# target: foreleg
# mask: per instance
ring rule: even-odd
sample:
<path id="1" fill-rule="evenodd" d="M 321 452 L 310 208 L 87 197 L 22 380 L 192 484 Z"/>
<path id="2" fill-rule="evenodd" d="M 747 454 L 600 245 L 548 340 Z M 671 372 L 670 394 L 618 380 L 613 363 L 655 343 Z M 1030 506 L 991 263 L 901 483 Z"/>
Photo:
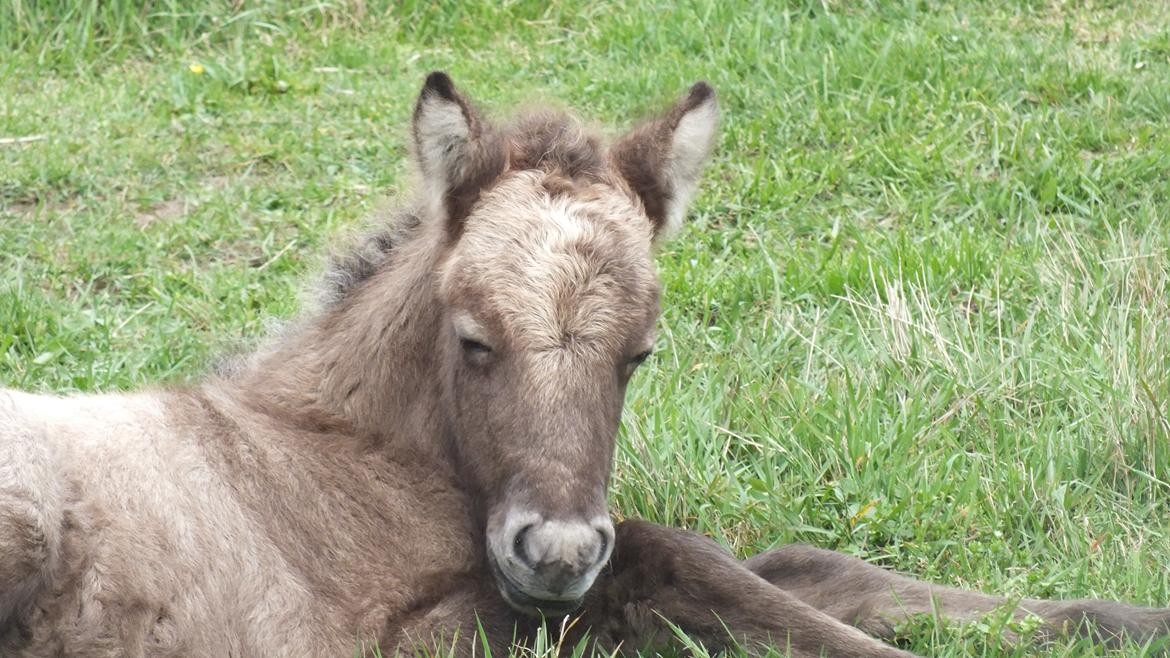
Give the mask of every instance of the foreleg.
<path id="1" fill-rule="evenodd" d="M 390 618 L 381 633 L 376 646 L 363 646 L 364 656 L 387 656 L 394 655 L 428 657 L 441 655 L 456 658 L 473 658 L 486 655 L 484 643 L 492 656 L 510 656 L 516 643 L 522 644 L 533 631 L 539 622 L 520 615 L 509 608 L 488 580 L 471 579 L 410 611 Z"/>
<path id="2" fill-rule="evenodd" d="M 736 644 L 753 654 L 777 649 L 794 657 L 831 656 L 841 658 L 905 658 L 909 655 L 821 612 L 760 578 L 712 541 L 694 533 L 638 521 L 626 521 L 617 527 L 614 552 L 608 569 L 590 593 L 579 629 L 588 630 L 605 649 L 646 650 L 677 642 L 671 624 L 712 651 Z"/>
<path id="3" fill-rule="evenodd" d="M 925 583 L 869 564 L 855 557 L 803 545 L 792 545 L 762 553 L 743 562 L 746 567 L 772 584 L 839 621 L 853 625 L 878 638 L 892 639 L 896 626 L 914 617 L 924 615 L 960 622 L 973 620 L 1004 607 L 1009 602 L 1003 597 Z M 1092 600 L 1053 601 L 1022 599 L 1010 613 L 1018 619 L 1033 614 L 1045 622 L 1039 633 L 1041 641 L 1072 633 L 1089 636 L 1104 644 L 1117 645 L 1125 638 L 1142 643 L 1170 634 L 1170 609 L 1141 607 L 1106 601 Z"/>

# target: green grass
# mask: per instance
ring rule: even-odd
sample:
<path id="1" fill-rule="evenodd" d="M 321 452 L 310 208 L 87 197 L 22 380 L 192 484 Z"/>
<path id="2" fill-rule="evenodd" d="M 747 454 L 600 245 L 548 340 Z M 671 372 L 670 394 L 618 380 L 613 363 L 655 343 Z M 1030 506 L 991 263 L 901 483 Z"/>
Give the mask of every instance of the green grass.
<path id="1" fill-rule="evenodd" d="M 16 2 L 0 3 L 0 138 L 39 138 L 0 147 L 0 384 L 39 391 L 120 390 L 197 377 L 216 357 L 295 312 L 300 284 L 332 242 L 408 181 L 406 122 L 424 72 L 441 67 L 487 107 L 500 111 L 531 97 L 552 97 L 616 128 L 705 77 L 719 89 L 726 116 L 719 152 L 686 230 L 658 258 L 667 294 L 657 356 L 638 376 L 630 393 L 613 494 L 618 513 L 701 529 L 743 555 L 792 541 L 815 543 L 939 582 L 1018 596 L 1107 597 L 1158 605 L 1170 603 L 1170 120 L 1170 10 L 1163 2 L 685 2 L 449 4 L 334 2 L 154 2 L 144 11 L 124 3 Z M 926 656 L 1031 656 L 1035 650 L 1000 648 L 989 625 L 952 630 L 925 623 L 908 629 L 907 648 Z M 1043 655 L 1099 655 L 1070 642 Z"/>

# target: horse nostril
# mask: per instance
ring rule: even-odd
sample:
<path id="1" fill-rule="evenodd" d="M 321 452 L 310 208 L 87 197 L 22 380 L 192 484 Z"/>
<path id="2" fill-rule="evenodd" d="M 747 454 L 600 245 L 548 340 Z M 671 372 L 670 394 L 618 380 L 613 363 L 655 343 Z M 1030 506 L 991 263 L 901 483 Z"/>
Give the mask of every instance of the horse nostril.
<path id="1" fill-rule="evenodd" d="M 602 564 L 609 560 L 611 551 L 614 550 L 615 532 L 612 524 L 608 519 L 604 519 L 599 522 L 594 522 L 593 527 L 600 537 L 600 543 L 598 552 L 595 559 L 595 564 Z"/>
<path id="2" fill-rule="evenodd" d="M 519 529 L 516 533 L 513 540 L 513 551 L 517 559 L 523 564 L 531 568 L 534 567 L 532 559 L 528 552 L 526 545 L 526 539 L 530 530 L 535 526 L 532 524 L 528 524 Z"/>

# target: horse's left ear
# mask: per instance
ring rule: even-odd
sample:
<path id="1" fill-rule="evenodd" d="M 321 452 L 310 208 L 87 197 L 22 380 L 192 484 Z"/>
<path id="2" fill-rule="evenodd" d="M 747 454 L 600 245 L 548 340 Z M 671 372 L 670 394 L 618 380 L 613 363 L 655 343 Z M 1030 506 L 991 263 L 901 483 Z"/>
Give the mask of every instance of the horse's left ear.
<path id="1" fill-rule="evenodd" d="M 493 182 L 505 170 L 507 158 L 500 136 L 470 103 L 457 92 L 452 81 L 445 73 L 437 71 L 428 75 L 417 101 L 413 117 L 413 132 L 416 156 L 432 211 L 446 220 L 453 235 L 458 235 L 462 222 L 478 198 L 482 189 Z"/>
<path id="2" fill-rule="evenodd" d="M 704 81 L 692 85 L 687 95 L 664 114 L 635 129 L 615 142 L 609 154 L 614 166 L 640 200 L 654 228 L 655 241 L 660 242 L 674 234 L 680 227 L 716 138 L 719 119 L 718 101 L 714 89 Z"/>

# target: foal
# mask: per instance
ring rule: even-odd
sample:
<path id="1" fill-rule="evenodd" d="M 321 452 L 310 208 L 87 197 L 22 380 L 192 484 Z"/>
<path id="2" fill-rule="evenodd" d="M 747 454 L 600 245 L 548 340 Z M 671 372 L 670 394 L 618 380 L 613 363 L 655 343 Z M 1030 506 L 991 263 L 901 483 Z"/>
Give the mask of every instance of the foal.
<path id="1" fill-rule="evenodd" d="M 0 655 L 163 656 L 347 655 L 361 650 L 477 652 L 480 628 L 497 656 L 532 638 L 541 617 L 575 616 L 567 641 L 586 633 L 601 649 L 650 649 L 673 642 L 672 624 L 713 649 L 735 643 L 753 652 L 773 647 L 796 656 L 907 656 L 882 641 L 899 621 L 923 612 L 967 620 L 1003 604 L 995 597 L 930 586 L 831 552 L 792 546 L 738 562 L 711 541 L 689 532 L 631 520 L 613 528 L 605 502 L 626 382 L 652 347 L 659 295 L 651 248 L 678 228 L 716 135 L 717 105 L 713 89 L 701 82 L 667 112 L 606 146 L 567 115 L 537 112 L 497 128 L 484 119 L 441 72 L 428 77 L 414 111 L 413 136 L 422 185 L 419 200 L 334 268 L 320 307 L 233 371 L 189 387 L 132 394 L 52 398 L 0 390 Z M 1170 611 L 1094 601 L 1025 601 L 1018 608 L 1043 618 L 1045 632 L 1086 631 L 1107 642 L 1125 636 L 1143 641 L 1167 632 Z"/>

